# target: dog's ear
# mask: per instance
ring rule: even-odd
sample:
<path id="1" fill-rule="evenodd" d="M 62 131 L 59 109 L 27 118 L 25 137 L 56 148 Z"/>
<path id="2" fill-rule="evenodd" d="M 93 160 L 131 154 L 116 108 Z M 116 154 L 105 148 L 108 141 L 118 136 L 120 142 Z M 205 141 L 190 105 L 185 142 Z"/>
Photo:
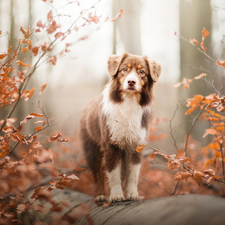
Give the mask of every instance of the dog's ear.
<path id="1" fill-rule="evenodd" d="M 123 59 L 127 56 L 128 56 L 128 53 L 125 52 L 124 54 L 120 56 L 114 55 L 109 56 L 108 62 L 107 63 L 107 67 L 110 78 L 111 77 L 115 76 L 117 73 L 120 65 Z"/>
<path id="2" fill-rule="evenodd" d="M 147 62 L 149 67 L 150 75 L 153 81 L 156 82 L 157 82 L 159 77 L 161 73 L 161 65 L 160 65 L 154 61 L 148 60 L 147 58 Z"/>

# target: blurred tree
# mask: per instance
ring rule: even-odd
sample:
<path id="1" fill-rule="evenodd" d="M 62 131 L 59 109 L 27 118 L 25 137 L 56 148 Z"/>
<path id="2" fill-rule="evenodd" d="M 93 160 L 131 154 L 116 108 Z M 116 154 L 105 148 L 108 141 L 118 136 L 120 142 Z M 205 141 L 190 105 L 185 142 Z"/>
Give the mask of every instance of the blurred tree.
<path id="1" fill-rule="evenodd" d="M 125 51 L 126 51 L 132 54 L 140 55 L 142 54 L 141 50 L 140 19 L 140 0 L 129 0 L 129 4 L 127 0 L 113 0 L 112 3 L 112 8 L 113 16 L 115 16 L 122 8 L 124 11 L 122 17 L 114 23 L 113 42 L 113 54 L 117 54 L 116 49 L 117 41 L 116 37 L 118 37 L 117 32 L 117 26 L 119 31 L 119 35 L 124 45 Z"/>
<path id="2" fill-rule="evenodd" d="M 202 30 L 205 26 L 205 29 L 211 34 L 205 39 L 204 46 L 207 47 L 206 53 L 212 56 L 211 35 L 212 31 L 211 18 L 212 16 L 210 0 L 181 0 L 180 3 L 180 34 L 187 39 L 194 38 L 201 43 L 202 37 Z M 212 70 L 213 68 L 212 62 L 194 47 L 191 46 L 190 43 L 180 40 L 180 82 L 184 78 L 192 78 L 204 72 L 200 70 L 200 66 L 201 67 L 208 70 Z M 179 95 L 181 99 L 185 99 L 194 95 L 199 94 L 206 95 L 210 93 L 205 84 L 199 85 L 199 82 L 194 82 L 186 92 L 181 89 Z M 203 124 L 199 125 L 198 124 L 192 132 L 196 139 L 202 140 L 202 136 L 205 128 Z M 191 124 L 187 122 L 184 124 L 185 134 L 190 129 Z M 207 79 L 212 80 L 211 75 L 207 73 Z M 187 109 L 185 107 L 183 114 Z"/>

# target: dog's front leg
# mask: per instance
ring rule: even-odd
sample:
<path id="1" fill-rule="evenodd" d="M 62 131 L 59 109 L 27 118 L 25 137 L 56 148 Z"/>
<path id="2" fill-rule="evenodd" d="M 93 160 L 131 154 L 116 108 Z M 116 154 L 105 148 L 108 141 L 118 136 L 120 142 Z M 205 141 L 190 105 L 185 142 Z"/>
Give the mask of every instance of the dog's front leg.
<path id="1" fill-rule="evenodd" d="M 121 165 L 118 165 L 115 169 L 110 172 L 107 172 L 108 179 L 110 190 L 110 199 L 109 197 L 110 202 L 113 202 L 125 200 L 124 199 L 121 183 Z"/>
<path id="2" fill-rule="evenodd" d="M 110 191 L 110 199 L 109 197 L 110 202 L 122 201 L 125 199 L 124 198 L 121 181 L 121 170 L 122 156 L 122 152 L 120 148 L 116 145 L 112 145 L 112 144 L 108 146 L 107 151 L 105 151 L 105 162 L 106 174 L 107 174 Z"/>
<path id="3" fill-rule="evenodd" d="M 140 165 L 141 159 L 141 154 L 136 152 L 132 154 L 130 164 L 129 162 L 128 169 L 128 176 L 127 180 L 126 195 L 126 199 L 129 200 L 140 200 L 140 198 L 138 192 L 138 180 L 140 171 L 141 163 Z"/>

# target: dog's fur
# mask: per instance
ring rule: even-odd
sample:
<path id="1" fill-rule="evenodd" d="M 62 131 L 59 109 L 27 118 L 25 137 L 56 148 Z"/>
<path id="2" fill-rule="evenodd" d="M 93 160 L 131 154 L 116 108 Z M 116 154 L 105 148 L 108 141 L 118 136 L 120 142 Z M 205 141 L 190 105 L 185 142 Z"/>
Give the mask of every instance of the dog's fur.
<path id="1" fill-rule="evenodd" d="M 108 58 L 108 72 L 110 77 L 110 81 L 106 86 L 101 95 L 97 97 L 87 104 L 81 115 L 80 124 L 80 140 L 86 157 L 87 163 L 94 176 L 96 184 L 96 201 L 100 201 L 105 200 L 104 187 L 104 171 L 107 175 L 110 189 L 110 202 L 125 200 L 124 199 L 121 183 L 122 177 L 126 179 L 126 199 L 131 200 L 139 200 L 139 196 L 137 188 L 141 159 L 141 154 L 134 150 L 139 145 L 145 143 L 146 134 L 148 130 L 148 126 L 151 115 L 151 105 L 153 97 L 152 91 L 154 83 L 157 82 L 161 72 L 161 66 L 154 61 L 150 61 L 146 56 L 142 57 L 125 53 L 120 56 L 113 55 Z"/>

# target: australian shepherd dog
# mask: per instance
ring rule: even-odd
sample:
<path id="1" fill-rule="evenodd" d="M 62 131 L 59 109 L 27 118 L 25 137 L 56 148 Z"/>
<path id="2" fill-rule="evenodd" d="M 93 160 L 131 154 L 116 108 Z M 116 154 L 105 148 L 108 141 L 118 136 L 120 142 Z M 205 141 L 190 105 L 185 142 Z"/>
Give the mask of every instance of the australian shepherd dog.
<path id="1" fill-rule="evenodd" d="M 157 82 L 161 72 L 161 66 L 154 61 L 149 60 L 146 56 L 138 56 L 125 53 L 119 56 L 113 55 L 109 57 L 107 68 L 110 79 L 108 83 L 105 87 L 101 95 L 95 98 L 87 104 L 81 114 L 80 123 L 80 137 L 82 148 L 83 148 L 88 166 L 93 173 L 96 184 L 96 201 L 105 201 L 104 184 L 104 179 L 107 175 L 110 191 L 109 201 L 113 202 L 125 200 L 122 185 L 122 180 L 126 178 L 126 200 L 140 200 L 137 187 L 142 155 L 136 151 L 137 145 L 144 144 L 148 129 L 149 121 L 151 117 L 151 105 L 153 98 L 153 87 L 155 82 Z"/>

